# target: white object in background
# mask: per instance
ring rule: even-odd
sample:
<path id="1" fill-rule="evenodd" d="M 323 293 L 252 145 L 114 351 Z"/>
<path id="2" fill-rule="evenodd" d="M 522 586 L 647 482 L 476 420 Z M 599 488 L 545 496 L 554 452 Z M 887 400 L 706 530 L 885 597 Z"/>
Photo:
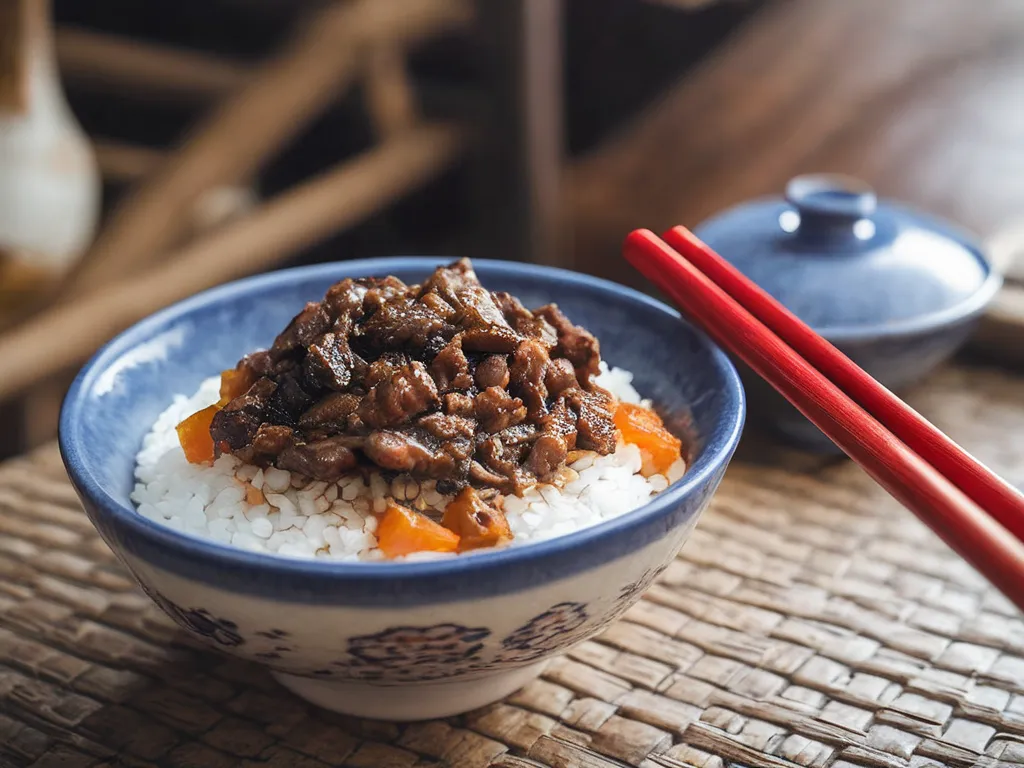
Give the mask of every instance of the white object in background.
<path id="1" fill-rule="evenodd" d="M 101 193 L 100 178 L 90 144 L 68 106 L 61 86 L 54 50 L 49 0 L 3 0 L 0 21 L 0 256 L 28 263 L 21 265 L 55 278 L 70 269 L 91 243 L 98 217 Z"/>

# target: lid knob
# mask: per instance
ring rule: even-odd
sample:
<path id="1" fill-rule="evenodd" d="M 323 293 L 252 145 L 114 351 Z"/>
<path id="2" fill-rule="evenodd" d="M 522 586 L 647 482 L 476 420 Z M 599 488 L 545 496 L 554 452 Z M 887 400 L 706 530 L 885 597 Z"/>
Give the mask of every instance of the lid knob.
<path id="1" fill-rule="evenodd" d="M 875 193 L 867 184 L 851 177 L 835 174 L 815 174 L 795 177 L 787 184 L 786 199 L 798 211 L 800 218 L 800 228 L 805 231 L 830 226 L 848 226 L 862 219 L 869 218 L 876 211 L 877 201 Z"/>

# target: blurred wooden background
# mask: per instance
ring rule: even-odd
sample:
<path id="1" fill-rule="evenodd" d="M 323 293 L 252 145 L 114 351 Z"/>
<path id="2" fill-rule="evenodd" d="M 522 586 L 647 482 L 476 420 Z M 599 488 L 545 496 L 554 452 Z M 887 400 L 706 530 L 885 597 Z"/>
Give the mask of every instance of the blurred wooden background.
<path id="1" fill-rule="evenodd" d="M 443 253 L 555 263 L 643 287 L 619 259 L 620 240 L 631 228 L 689 224 L 753 195 L 776 193 L 797 172 L 836 171 L 860 176 L 880 191 L 960 222 L 986 237 L 1002 236 L 1006 254 L 1022 248 L 1024 145 L 1024 4 L 1011 0 L 648 0 L 302 0 L 212 0 L 208 2 L 54 0 L 57 61 L 70 105 L 92 140 L 104 179 L 105 226 L 83 264 L 64 285 L 0 335 L 0 453 L 10 453 L 52 437 L 62 388 L 87 353 L 140 315 L 220 281 L 285 264 L 401 253 Z M 1024 293 L 1007 294 L 990 340 L 994 350 L 1017 349 Z"/>
<path id="2" fill-rule="evenodd" d="M 693 226 L 714 213 L 754 196 L 780 194 L 788 178 L 806 172 L 844 172 L 869 182 L 880 195 L 898 199 L 962 225 L 983 239 L 1006 276 L 1006 286 L 993 305 L 968 351 L 988 361 L 1024 367 L 1024 14 L 1024 4 L 1015 0 L 855 0 L 778 0 L 763 7 L 720 46 L 595 151 L 571 163 L 566 192 L 574 267 L 644 289 L 642 279 L 623 265 L 618 248 L 624 233 L 641 226 L 659 230 L 678 224 Z"/>
<path id="3" fill-rule="evenodd" d="M 622 234 L 639 225 L 660 229 L 676 224 L 693 225 L 727 206 L 757 195 L 780 193 L 787 179 L 799 173 L 825 171 L 848 173 L 871 183 L 879 194 L 899 198 L 964 225 L 986 238 L 1024 217 L 1024 5 L 1015 0 L 856 0 L 784 0 L 770 4 L 611 141 L 573 166 L 570 184 L 576 259 L 599 274 L 626 279 L 617 251 Z"/>
<path id="4" fill-rule="evenodd" d="M 146 313 L 216 283 L 283 264 L 398 253 L 453 253 L 569 264 L 562 187 L 565 159 L 591 150 L 709 50 L 760 4 L 757 0 L 679 0 L 675 2 L 510 0 L 501 3 L 467 0 L 397 0 L 152 2 L 53 0 L 55 58 L 70 106 L 91 139 L 104 183 L 102 228 L 81 264 L 54 290 L 0 308 L 6 330 L 0 337 L 3 452 L 12 453 L 52 437 L 60 398 L 76 367 L 103 341 Z"/>

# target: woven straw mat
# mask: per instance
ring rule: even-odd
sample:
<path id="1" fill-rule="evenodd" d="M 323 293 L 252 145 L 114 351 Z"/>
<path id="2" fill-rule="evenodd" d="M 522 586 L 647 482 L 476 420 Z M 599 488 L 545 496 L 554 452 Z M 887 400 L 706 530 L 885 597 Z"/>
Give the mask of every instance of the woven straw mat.
<path id="1" fill-rule="evenodd" d="M 362 721 L 316 710 L 282 691 L 261 669 L 202 651 L 177 631 L 134 586 L 88 523 L 64 474 L 55 446 L 0 467 L 0 767 L 167 766 L 275 768 L 459 766 L 548 767 L 804 766 L 902 768 L 932 765 L 981 766 L 1024 763 L 1024 623 L 1010 604 L 847 461 L 806 473 L 736 461 L 685 551 L 641 601 L 603 635 L 553 662 L 543 677 L 502 703 L 448 720 L 404 725 Z M 1024 482 L 1024 380 L 988 370 L 953 367 L 941 372 L 911 401 L 1011 481 Z"/>

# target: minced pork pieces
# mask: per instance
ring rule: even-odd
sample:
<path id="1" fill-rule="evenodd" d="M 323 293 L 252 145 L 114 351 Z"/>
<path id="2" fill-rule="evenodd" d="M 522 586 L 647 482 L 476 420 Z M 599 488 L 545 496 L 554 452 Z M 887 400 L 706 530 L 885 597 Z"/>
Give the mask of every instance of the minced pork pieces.
<path id="1" fill-rule="evenodd" d="M 321 303 L 309 303 L 267 349 L 241 359 L 236 372 L 247 389 L 215 414 L 210 431 L 219 452 L 230 452 L 246 462 L 297 472 L 314 479 L 333 481 L 364 463 L 387 471 L 434 479 L 440 492 L 450 494 L 468 485 L 514 493 L 561 470 L 572 450 L 612 453 L 617 443 L 610 395 L 592 382 L 601 362 L 598 342 L 592 334 L 570 322 L 553 303 L 531 312 L 510 294 L 485 290 L 467 258 L 436 270 L 424 284 L 409 286 L 394 277 L 346 279 L 332 286 Z"/>

